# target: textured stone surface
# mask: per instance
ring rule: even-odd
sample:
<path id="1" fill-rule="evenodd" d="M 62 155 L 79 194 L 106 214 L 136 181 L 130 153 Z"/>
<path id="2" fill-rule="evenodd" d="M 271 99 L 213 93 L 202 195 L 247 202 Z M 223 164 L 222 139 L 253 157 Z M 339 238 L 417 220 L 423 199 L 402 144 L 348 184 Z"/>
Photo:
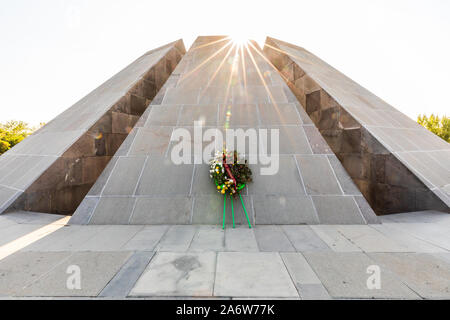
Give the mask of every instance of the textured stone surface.
<path id="1" fill-rule="evenodd" d="M 131 255 L 129 252 L 80 252 L 74 254 L 67 259 L 63 261 L 56 267 L 19 292 L 20 296 L 50 296 L 54 297 L 75 296 L 89 296 L 93 297 L 97 296 L 119 270 Z M 81 273 L 81 284 L 80 289 L 71 289 L 67 286 L 69 266 L 78 266 Z"/>
<path id="2" fill-rule="evenodd" d="M 244 253 L 223 252 L 218 253 L 217 262 L 216 279 L 214 287 L 214 295 L 219 296 L 252 297 L 298 297 L 298 294 L 280 257 L 277 253 Z"/>
<path id="3" fill-rule="evenodd" d="M 295 249 L 283 231 L 281 227 L 275 226 L 257 226 L 254 230 L 256 238 L 260 251 L 264 251 L 275 252 L 275 251 L 286 252 L 295 251 Z"/>
<path id="4" fill-rule="evenodd" d="M 139 279 L 130 294 L 132 296 L 195 296 L 206 297 L 212 295 L 213 288 L 216 254 L 211 252 L 199 253 L 168 253 L 158 253 L 153 259 L 143 274 Z"/>
<path id="5" fill-rule="evenodd" d="M 289 239 L 291 243 L 297 251 L 305 252 L 303 251 L 331 250 L 317 235 L 309 226 L 282 226 L 282 228 Z"/>
<path id="6" fill-rule="evenodd" d="M 333 298 L 383 298 L 412 299 L 419 298 L 415 293 L 399 280 L 395 279 L 394 275 L 387 269 L 381 268 L 382 285 L 380 289 L 368 289 L 367 284 L 367 280 L 370 274 L 366 273 L 367 268 L 375 264 L 374 261 L 362 253 L 317 253 L 309 252 L 304 254 L 308 262 L 316 273 L 323 284 Z"/>
<path id="7" fill-rule="evenodd" d="M 71 252 L 18 252 L 0 261 L 0 296 L 13 296 L 18 295 L 21 289 L 31 284 L 37 280 L 70 256 Z"/>
<path id="8" fill-rule="evenodd" d="M 9 174 L 0 174 L 0 213 L 7 209 L 69 214 L 73 213 L 107 165 L 111 158 L 118 149 L 179 60 L 185 51 L 183 43 L 179 40 L 146 53 L 103 84 L 4 155 L 0 161 L 0 168 L 8 161 Z M 125 183 L 115 187 L 127 189 L 129 185 Z M 124 190 L 115 189 L 109 191 L 123 194 Z M 81 219 L 81 223 L 86 223 L 86 219 Z M 131 177 L 127 182 L 132 183 Z"/>
<path id="9" fill-rule="evenodd" d="M 403 253 L 373 253 L 369 255 L 377 262 L 395 272 L 401 280 L 422 297 L 430 299 L 450 299 L 450 264 L 436 258 L 429 254 Z"/>
<path id="10" fill-rule="evenodd" d="M 243 199 L 251 224 L 276 224 L 365 223 L 355 203 L 351 206 L 346 199 L 328 199 L 333 204 L 321 206 L 322 210 L 318 216 L 311 196 L 319 195 L 325 197 L 347 194 L 360 195 L 352 189 L 351 180 L 345 170 L 332 166 L 328 158 L 331 154 L 331 148 L 320 135 L 313 122 L 275 69 L 266 60 L 255 42 L 241 54 L 224 36 L 218 41 L 217 37 L 199 37 L 185 55 L 127 137 L 119 150 L 89 193 L 91 197 L 85 198 L 72 219 L 72 223 L 106 223 L 109 218 L 112 224 L 200 224 L 221 225 L 223 217 L 223 198 L 217 191 L 209 175 L 207 162 L 215 150 L 222 150 L 224 144 L 214 138 L 203 142 L 194 121 L 200 121 L 204 133 L 211 128 L 213 134 L 225 133 L 227 129 L 241 129 L 246 141 L 244 149 L 238 145 L 238 137 L 232 137 L 236 146 L 227 141 L 227 148 L 235 149 L 247 155 L 254 155 L 264 151 L 270 151 L 275 166 L 275 156 L 279 156 L 279 165 L 272 174 L 267 175 L 261 170 L 269 167 L 267 163 L 250 164 L 254 179 L 242 193 Z M 234 201 L 236 225 L 247 224 L 241 203 L 238 199 Z M 121 196 L 125 202 L 137 199 L 131 206 L 120 204 L 103 209 L 106 203 L 113 204 L 116 200 L 103 200 Z M 261 130 L 267 130 L 268 141 L 252 139 Z M 231 203 L 229 199 L 226 210 L 226 225 L 231 225 Z M 278 133 L 279 151 L 271 139 L 272 133 Z M 373 212 L 365 210 L 369 221 L 375 221 Z M 174 156 L 184 156 L 182 164 L 176 163 Z M 212 148 L 202 160 L 204 149 L 211 144 Z M 180 141 L 187 144 L 187 149 L 180 151 Z M 116 123 L 126 123 L 125 119 L 117 117 Z M 237 59 L 235 64 L 224 63 L 230 59 Z M 180 131 L 191 136 L 178 137 Z M 334 205 L 341 211 L 334 213 Z M 363 208 L 365 199 L 359 199 Z"/>
<path id="11" fill-rule="evenodd" d="M 133 254 L 120 270 L 102 291 L 98 296 L 102 297 L 125 298 L 132 289 L 140 276 L 147 266 L 150 261 L 154 255 L 154 252 L 143 251 Z"/>
<path id="12" fill-rule="evenodd" d="M 450 145 L 427 130 L 379 98 L 321 60 L 303 48 L 272 38 L 267 38 L 264 52 L 267 57 L 286 79 L 289 87 L 349 174 L 362 193 L 377 213 L 384 214 L 432 209 L 450 211 L 450 194 L 446 188 L 450 183 L 450 170 L 444 163 L 449 163 Z M 314 153 L 326 152 L 326 148 L 309 130 L 305 130 L 312 145 Z M 353 194 L 353 188 L 339 169 L 338 178 L 342 183 L 344 191 Z M 371 219 L 366 220 L 371 223 Z"/>

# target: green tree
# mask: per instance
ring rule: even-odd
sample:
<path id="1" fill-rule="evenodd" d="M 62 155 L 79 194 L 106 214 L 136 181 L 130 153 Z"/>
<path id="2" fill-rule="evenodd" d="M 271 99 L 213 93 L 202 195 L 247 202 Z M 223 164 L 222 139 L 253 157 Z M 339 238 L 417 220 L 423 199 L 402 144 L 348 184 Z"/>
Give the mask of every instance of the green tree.
<path id="1" fill-rule="evenodd" d="M 28 124 L 22 121 L 11 120 L 0 124 L 0 154 L 4 153 L 14 146 L 20 142 L 29 135 L 36 129 L 30 128 Z"/>
<path id="2" fill-rule="evenodd" d="M 446 141 L 450 143 L 450 117 L 444 116 L 441 118 L 437 115 L 431 114 L 429 117 L 424 114 L 418 116 L 417 122 L 426 128 Z"/>

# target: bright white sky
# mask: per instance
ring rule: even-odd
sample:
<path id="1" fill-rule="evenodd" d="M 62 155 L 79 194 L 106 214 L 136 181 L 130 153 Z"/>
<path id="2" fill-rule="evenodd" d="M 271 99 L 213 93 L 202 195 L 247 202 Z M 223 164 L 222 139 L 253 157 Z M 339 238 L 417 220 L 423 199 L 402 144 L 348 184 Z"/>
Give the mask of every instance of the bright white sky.
<path id="1" fill-rule="evenodd" d="M 262 44 L 267 35 L 304 47 L 318 56 L 412 118 L 423 112 L 450 115 L 450 0 L 387 0 L 292 1 L 274 0 L 244 1 L 184 0 L 180 1 L 160 0 L 155 1 L 117 0 L 0 0 L 0 122 L 12 119 L 24 120 L 34 125 L 49 121 L 148 50 L 183 37 L 187 49 L 198 35 L 233 34 L 246 35 Z"/>

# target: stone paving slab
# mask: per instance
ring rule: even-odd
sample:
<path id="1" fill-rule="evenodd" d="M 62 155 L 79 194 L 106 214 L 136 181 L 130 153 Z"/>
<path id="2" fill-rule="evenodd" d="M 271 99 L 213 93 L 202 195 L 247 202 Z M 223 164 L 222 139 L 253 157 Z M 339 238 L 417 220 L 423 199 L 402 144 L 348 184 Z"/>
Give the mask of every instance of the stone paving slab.
<path id="1" fill-rule="evenodd" d="M 391 270 L 406 284 L 423 298 L 432 299 L 450 299 L 450 264 L 429 254 L 423 253 L 371 253 L 369 255 L 373 260 Z"/>
<path id="2" fill-rule="evenodd" d="M 71 252 L 18 252 L 0 261 L 0 296 L 15 296 L 26 286 L 43 276 L 52 269 L 70 256 Z"/>
<path id="3" fill-rule="evenodd" d="M 254 253 L 226 252 L 219 252 L 217 260 L 216 278 L 214 288 L 214 296 L 248 297 L 298 297 L 297 291 L 278 253 L 270 253 L 266 252 Z"/>
<path id="4" fill-rule="evenodd" d="M 164 235 L 165 235 L 169 228 L 169 226 L 145 226 L 144 228 L 136 233 L 122 248 L 122 250 L 133 251 L 153 251 Z"/>
<path id="5" fill-rule="evenodd" d="M 182 251 L 182 252 L 187 251 L 190 245 L 197 230 L 197 226 L 171 226 L 159 243 L 156 250 L 161 251 L 173 251 L 177 252 Z"/>
<path id="6" fill-rule="evenodd" d="M 337 226 L 325 225 L 318 226 L 310 226 L 316 233 L 333 251 L 340 252 L 361 252 L 362 250 L 353 243 L 348 240 L 338 229 Z"/>
<path id="7" fill-rule="evenodd" d="M 142 226 L 107 226 L 106 228 L 100 231 L 93 237 L 79 246 L 79 251 L 118 251 L 139 231 L 144 227 Z"/>
<path id="8" fill-rule="evenodd" d="M 125 264 L 120 270 L 101 292 L 99 296 L 102 297 L 125 298 L 130 292 L 145 269 L 154 255 L 154 252 L 145 251 L 141 251 L 133 254 Z"/>
<path id="9" fill-rule="evenodd" d="M 342 226 L 337 226 L 337 230 L 353 243 L 360 248 L 365 252 L 407 252 L 411 250 L 394 240 L 388 237 L 367 225 L 340 225 Z"/>
<path id="10" fill-rule="evenodd" d="M 4 221 L 5 220 L 12 221 L 19 224 L 36 224 L 41 225 L 45 224 L 54 223 L 61 219 L 67 216 L 62 215 L 42 213 L 38 212 L 22 211 L 14 211 L 12 212 L 4 213 L 0 215 L 0 219 Z"/>
<path id="11" fill-rule="evenodd" d="M 323 284 L 333 298 L 345 299 L 364 298 L 369 299 L 378 298 L 383 299 L 387 298 L 396 299 L 417 299 L 419 297 L 386 268 L 381 268 L 381 289 L 368 289 L 367 285 L 367 281 L 370 275 L 366 272 L 368 267 L 377 264 L 364 253 L 352 252 L 339 253 L 331 252 L 306 252 L 304 255 L 310 265 L 316 273 Z"/>
<path id="12" fill-rule="evenodd" d="M 73 243 L 77 238 L 75 235 L 79 232 L 86 230 L 81 227 L 77 226 L 65 226 L 58 230 L 37 241 L 22 249 L 22 251 L 70 251 L 74 249 L 74 247 L 70 248 L 66 248 L 68 242 Z M 96 234 L 93 231 L 92 233 L 88 233 L 88 237 L 92 237 Z M 65 242 L 65 244 L 62 243 Z"/>
<path id="13" fill-rule="evenodd" d="M 130 256 L 130 252 L 77 252 L 62 262 L 56 267 L 34 282 L 19 292 L 18 295 L 23 296 L 50 296 L 54 297 L 63 296 L 85 296 L 96 297 L 101 291 L 120 269 Z M 80 289 L 72 289 L 67 285 L 73 283 L 68 280 L 72 274 L 71 267 L 79 268 L 81 278 Z"/>
<path id="14" fill-rule="evenodd" d="M 450 250 L 450 235 L 448 226 L 444 225 L 440 225 L 433 223 L 396 223 L 394 224 L 388 224 L 405 231 L 410 234 L 420 239 L 424 240 L 447 250 Z"/>
<path id="15" fill-rule="evenodd" d="M 152 260 L 147 268 L 137 282 L 129 295 L 134 297 L 143 296 L 196 296 L 201 297 L 213 295 L 214 272 L 216 265 L 216 253 L 211 252 L 195 253 L 158 252 Z"/>
<path id="16" fill-rule="evenodd" d="M 382 233 L 389 238 L 395 240 L 400 244 L 408 249 L 408 252 L 425 252 L 429 253 L 438 252 L 450 252 L 445 249 L 415 237 L 409 234 L 404 230 L 395 227 L 395 224 L 388 224 L 384 223 L 386 224 L 371 225 L 371 227 Z"/>
<path id="17" fill-rule="evenodd" d="M 221 227 L 215 226 L 200 226 L 197 231 L 189 248 L 189 251 L 195 252 L 214 251 L 220 251 L 224 250 L 225 242 L 225 231 Z"/>
<path id="18" fill-rule="evenodd" d="M 321 284 L 321 282 L 314 271 L 310 266 L 304 257 L 301 253 L 280 253 L 284 263 L 293 281 L 298 289 L 298 285 L 313 284 Z"/>
<path id="19" fill-rule="evenodd" d="M 8 243 L 28 234 L 39 229 L 45 225 L 29 224 L 16 224 L 2 230 L 1 231 L 0 242 L 0 246 L 2 246 Z"/>
<path id="20" fill-rule="evenodd" d="M 234 229 L 232 228 L 227 228 L 225 231 L 225 251 L 244 252 L 257 252 L 259 251 L 253 229 L 249 229 L 248 227 L 239 227 L 239 226 Z"/>
<path id="21" fill-rule="evenodd" d="M 295 249 L 292 245 L 288 238 L 283 231 L 282 227 L 276 226 L 255 226 L 254 231 L 258 245 L 260 251 L 273 252 L 286 252 L 295 251 Z"/>
<path id="22" fill-rule="evenodd" d="M 299 284 L 298 287 L 299 292 L 301 299 L 306 300 L 330 300 L 331 298 L 328 292 L 325 287 L 321 284 Z"/>
<path id="23" fill-rule="evenodd" d="M 320 251 L 324 250 L 327 251 L 331 249 L 328 246 L 309 226 L 304 226 L 290 225 L 288 226 L 283 226 L 281 227 L 289 239 L 291 243 L 297 251 Z"/>

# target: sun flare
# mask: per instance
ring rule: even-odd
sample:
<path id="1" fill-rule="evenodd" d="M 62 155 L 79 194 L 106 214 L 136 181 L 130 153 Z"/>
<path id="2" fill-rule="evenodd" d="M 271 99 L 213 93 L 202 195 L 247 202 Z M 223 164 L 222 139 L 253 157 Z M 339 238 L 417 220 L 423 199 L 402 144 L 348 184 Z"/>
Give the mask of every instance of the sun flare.
<path id="1" fill-rule="evenodd" d="M 245 35 L 239 34 L 233 34 L 235 35 L 230 35 L 229 39 L 230 38 L 234 45 L 239 46 L 237 47 L 243 46 L 247 44 L 249 40 Z"/>

